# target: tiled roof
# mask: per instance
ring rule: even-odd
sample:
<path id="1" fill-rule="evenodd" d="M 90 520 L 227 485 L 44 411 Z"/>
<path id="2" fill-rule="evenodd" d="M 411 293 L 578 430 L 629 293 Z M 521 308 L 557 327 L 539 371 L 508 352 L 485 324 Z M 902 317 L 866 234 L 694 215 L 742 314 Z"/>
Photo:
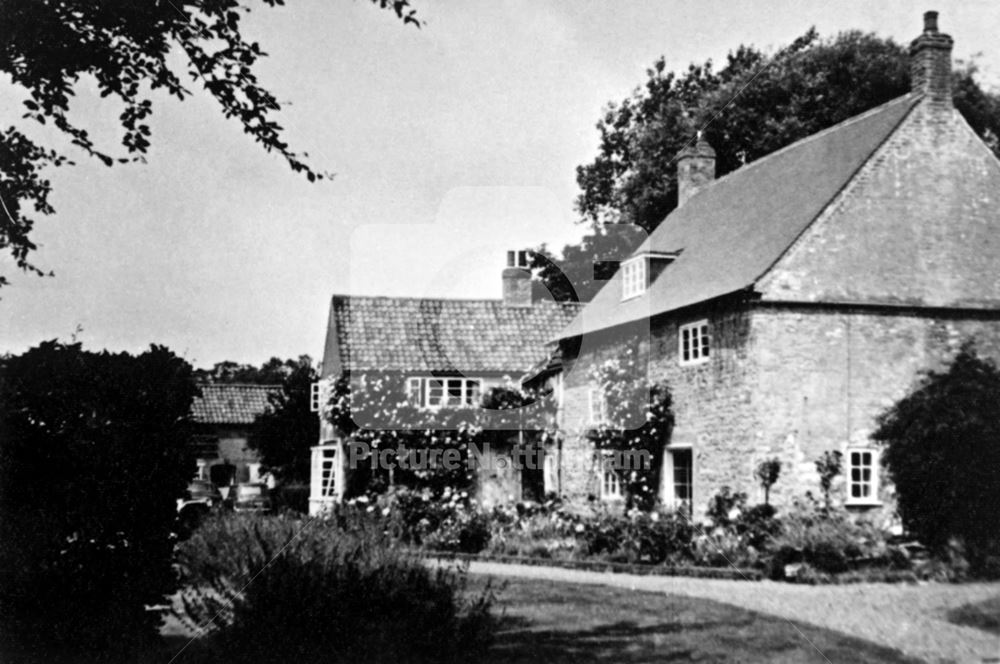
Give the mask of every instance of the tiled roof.
<path id="1" fill-rule="evenodd" d="M 471 372 L 510 372 L 514 379 L 548 356 L 550 350 L 545 347 L 581 308 L 580 304 L 539 301 L 528 307 L 505 306 L 501 300 L 465 300 L 354 296 L 336 295 L 332 300 L 324 362 L 324 376 L 337 375 L 344 370 L 358 371 L 373 370 L 414 372 L 455 371 L 467 375 Z"/>
<path id="2" fill-rule="evenodd" d="M 557 336 L 562 339 L 635 321 L 750 288 L 763 276 L 847 184 L 922 98 L 913 92 L 790 145 L 716 180 L 669 215 L 634 254 L 646 252 L 680 253 L 641 296 L 621 302 L 621 271 L 612 278 L 572 323 Z"/>
<path id="3" fill-rule="evenodd" d="M 281 385 L 233 384 L 201 384 L 202 397 L 196 397 L 192 404 L 192 416 L 196 422 L 204 424 L 252 424 L 258 414 L 262 414 L 268 405 L 268 395 L 281 389 Z"/>

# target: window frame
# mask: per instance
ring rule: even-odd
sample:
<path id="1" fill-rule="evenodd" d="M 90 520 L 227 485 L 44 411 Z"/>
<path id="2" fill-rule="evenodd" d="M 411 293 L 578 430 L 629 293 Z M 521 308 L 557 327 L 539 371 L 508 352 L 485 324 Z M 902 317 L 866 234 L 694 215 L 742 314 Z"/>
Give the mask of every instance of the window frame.
<path id="1" fill-rule="evenodd" d="M 407 401 L 417 408 L 429 410 L 438 410 L 445 408 L 477 407 L 484 392 L 484 379 L 475 377 L 455 376 L 410 376 L 406 378 L 405 389 Z"/>
<path id="2" fill-rule="evenodd" d="M 882 504 L 878 497 L 879 485 L 879 463 L 878 450 L 871 447 L 854 446 L 846 448 L 845 487 L 845 506 L 877 506 Z M 855 486 L 863 487 L 867 485 L 869 489 L 867 496 L 853 496 Z M 862 463 L 856 466 L 853 459 L 855 454 L 868 457 L 868 464 Z M 857 480 L 853 479 L 855 469 L 861 473 L 861 478 Z M 862 472 L 867 469 L 870 475 L 865 479 Z"/>
<path id="3" fill-rule="evenodd" d="M 713 347 L 710 321 L 707 318 L 678 326 L 678 360 L 680 366 L 693 366 L 706 363 L 711 360 Z M 689 348 L 685 349 L 685 337 L 687 333 L 689 341 Z M 685 358 L 686 349 L 689 357 Z"/>
<path id="4" fill-rule="evenodd" d="M 648 257 L 644 255 L 630 259 L 622 263 L 621 267 L 622 279 L 622 301 L 632 299 L 645 293 L 648 288 L 649 274 Z"/>
<path id="5" fill-rule="evenodd" d="M 606 395 L 601 387 L 590 387 L 588 390 L 588 424 L 592 426 L 604 425 L 608 423 Z M 599 408 L 595 408 L 595 404 L 600 404 Z"/>
<path id="6" fill-rule="evenodd" d="M 611 450 L 600 450 L 600 457 L 599 475 L 600 487 L 600 497 L 602 501 L 611 502 L 625 501 L 624 478 L 613 468 L 605 468 L 606 460 L 616 453 Z"/>

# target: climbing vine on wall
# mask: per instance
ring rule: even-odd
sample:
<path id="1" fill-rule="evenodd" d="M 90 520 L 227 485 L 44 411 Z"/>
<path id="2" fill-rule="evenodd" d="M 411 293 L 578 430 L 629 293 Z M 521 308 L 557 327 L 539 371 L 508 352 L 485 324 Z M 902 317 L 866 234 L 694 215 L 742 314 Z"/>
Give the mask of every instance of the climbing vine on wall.
<path id="1" fill-rule="evenodd" d="M 620 357 L 607 360 L 591 369 L 591 382 L 599 387 L 603 395 L 605 414 L 603 421 L 588 432 L 588 438 L 593 442 L 602 462 L 615 463 L 625 492 L 626 507 L 647 510 L 655 506 L 658 498 L 664 447 L 667 443 L 674 424 L 671 393 L 665 383 L 649 382 L 646 364 L 629 348 Z"/>

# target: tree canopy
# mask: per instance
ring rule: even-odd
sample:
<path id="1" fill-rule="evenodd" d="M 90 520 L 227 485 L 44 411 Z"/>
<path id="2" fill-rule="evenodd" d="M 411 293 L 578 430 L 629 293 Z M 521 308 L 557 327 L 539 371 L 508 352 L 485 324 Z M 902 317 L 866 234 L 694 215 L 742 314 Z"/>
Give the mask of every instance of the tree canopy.
<path id="1" fill-rule="evenodd" d="M 597 157 L 577 168 L 579 222 L 590 227 L 581 243 L 564 247 L 559 257 L 543 245 L 535 253 L 535 274 L 560 300 L 589 300 L 618 267 L 614 262 L 601 264 L 601 257 L 627 255 L 637 240 L 616 230 L 615 224 L 633 224 L 650 234 L 677 204 L 676 155 L 701 132 L 716 151 L 718 177 L 798 140 L 909 92 L 909 59 L 905 48 L 892 40 L 852 30 L 824 40 L 812 28 L 789 45 L 771 54 L 743 44 L 730 53 L 720 69 L 712 61 L 691 65 L 684 73 L 667 72 L 663 57 L 647 70 L 647 80 L 626 99 L 609 105 L 597 124 L 600 140 Z M 1000 96 L 985 91 L 977 84 L 975 63 L 959 63 L 954 72 L 954 98 L 956 107 L 987 144 L 1000 156 Z"/>
<path id="2" fill-rule="evenodd" d="M 189 364 L 165 348 L 155 346 L 140 355 L 83 351 L 79 345 L 49 341 L 18 356 L 0 357 L 0 628 L 6 645 L 19 645 L 27 661 L 53 661 L 50 650 L 61 650 L 88 661 L 123 661 L 158 637 L 159 615 L 145 607 L 164 603 L 177 587 L 172 561 L 177 501 L 196 470 L 189 448 L 191 403 L 197 392 Z"/>
<path id="3" fill-rule="evenodd" d="M 307 154 L 296 152 L 283 140 L 283 128 L 273 119 L 282 108 L 276 97 L 259 83 L 253 66 L 266 55 L 259 44 L 243 37 L 241 21 L 250 10 L 249 0 L 166 0 L 137 2 L 133 0 L 0 0 L 0 70 L 27 93 L 23 119 L 53 125 L 74 145 L 108 165 L 142 160 L 150 145 L 151 91 L 161 89 L 181 101 L 191 94 L 182 81 L 185 73 L 172 67 L 171 52 L 179 50 L 186 59 L 186 73 L 220 104 L 223 114 L 240 122 L 245 132 L 268 152 L 279 153 L 293 171 L 304 174 L 310 181 L 329 176 L 307 163 Z M 38 145 L 14 125 L 0 131 L 0 250 L 10 251 L 19 269 L 42 274 L 28 257 L 36 247 L 30 237 L 34 222 L 31 213 L 52 214 L 50 181 L 43 174 L 44 168 L 70 163 L 59 151 Z M 95 143 L 86 130 L 70 119 L 69 105 L 81 78 L 87 75 L 95 80 L 102 97 L 116 97 L 124 108 L 119 117 L 124 152 L 117 156 Z M 378 7 L 391 11 L 406 24 L 420 26 L 408 0 L 369 0 Z M 266 6 L 282 5 L 284 0 L 262 0 Z M 0 274 L 0 286 L 8 281 Z"/>
<path id="4" fill-rule="evenodd" d="M 309 481 L 311 447 L 317 444 L 319 437 L 319 415 L 311 410 L 311 386 L 319 377 L 309 355 L 302 355 L 297 361 L 288 360 L 282 363 L 274 357 L 260 369 L 257 378 L 248 382 L 275 383 L 282 385 L 281 391 L 269 395 L 269 405 L 266 411 L 257 417 L 247 445 L 260 454 L 263 472 L 271 473 L 280 482 L 303 483 Z"/>

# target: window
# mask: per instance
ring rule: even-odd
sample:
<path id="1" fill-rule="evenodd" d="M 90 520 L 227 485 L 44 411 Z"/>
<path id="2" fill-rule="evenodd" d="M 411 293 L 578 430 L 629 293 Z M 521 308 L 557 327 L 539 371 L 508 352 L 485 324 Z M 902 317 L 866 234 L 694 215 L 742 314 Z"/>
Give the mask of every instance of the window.
<path id="1" fill-rule="evenodd" d="M 847 455 L 848 459 L 847 470 L 847 485 L 848 493 L 846 503 L 851 504 L 874 504 L 879 502 L 877 496 L 877 475 L 875 461 L 875 452 L 870 449 L 849 449 Z"/>
<path id="2" fill-rule="evenodd" d="M 312 478 L 311 498 L 331 498 L 337 495 L 338 446 L 328 441 L 325 445 L 313 448 L 311 480 Z"/>
<path id="3" fill-rule="evenodd" d="M 690 515 L 692 507 L 693 489 L 693 456 L 691 448 L 668 449 L 670 490 L 668 498 L 676 509 L 681 510 Z"/>
<path id="4" fill-rule="evenodd" d="M 599 388 L 591 388 L 589 392 L 589 424 L 596 425 L 605 424 L 607 420 L 606 400 L 603 390 Z"/>
<path id="5" fill-rule="evenodd" d="M 310 387 L 310 412 L 319 412 L 321 408 L 320 406 L 321 402 L 321 382 L 313 382 Z"/>
<path id="6" fill-rule="evenodd" d="M 621 500 L 624 498 L 621 475 L 615 467 L 614 460 L 614 453 L 610 451 L 603 451 L 601 455 L 601 496 L 602 500 Z"/>
<path id="7" fill-rule="evenodd" d="M 707 319 L 695 323 L 679 326 L 679 359 L 681 365 L 689 365 L 702 363 L 708 361 L 710 355 L 711 337 Z"/>
<path id="8" fill-rule="evenodd" d="M 409 403 L 419 407 L 435 409 L 446 407 L 478 406 L 480 401 L 482 386 L 480 379 L 456 378 L 409 377 L 407 381 L 406 393 Z"/>
<path id="9" fill-rule="evenodd" d="M 644 256 L 638 258 L 632 259 L 622 264 L 622 299 L 625 300 L 635 297 L 645 292 L 647 285 L 647 258 Z"/>

